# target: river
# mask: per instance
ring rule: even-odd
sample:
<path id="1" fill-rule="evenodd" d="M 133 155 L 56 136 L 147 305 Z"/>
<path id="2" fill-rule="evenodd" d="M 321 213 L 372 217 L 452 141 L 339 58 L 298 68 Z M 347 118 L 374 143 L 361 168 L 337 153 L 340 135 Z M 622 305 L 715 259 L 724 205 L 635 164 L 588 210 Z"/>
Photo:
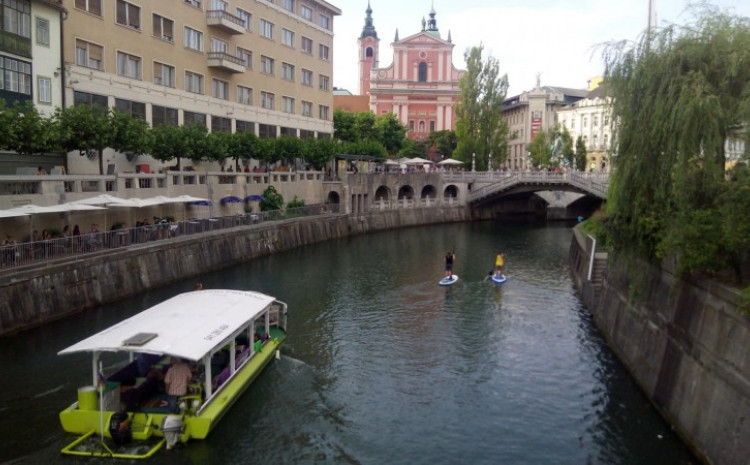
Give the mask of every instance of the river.
<path id="1" fill-rule="evenodd" d="M 519 464 L 616 464 L 659 465 L 700 464 L 643 396 L 603 340 L 573 288 L 567 262 L 571 233 L 569 227 L 484 222 L 404 229 L 342 239 L 275 254 L 198 278 L 206 287 L 252 289 L 271 294 L 289 304 L 289 335 L 280 360 L 271 364 L 207 439 L 159 453 L 152 462 L 170 464 Z M 193 279 L 1 339 L 4 388 L 0 392 L 0 463 L 108 463 L 112 461 L 63 457 L 58 450 L 73 438 L 60 429 L 56 413 L 75 399 L 77 387 L 89 382 L 89 358 L 84 356 L 57 357 L 56 352 L 88 335 L 179 292 L 193 290 Z M 442 274 L 442 256 L 455 249 L 458 284 L 444 288 L 436 285 Z M 498 249 L 505 252 L 508 281 L 500 286 L 486 280 Z"/>

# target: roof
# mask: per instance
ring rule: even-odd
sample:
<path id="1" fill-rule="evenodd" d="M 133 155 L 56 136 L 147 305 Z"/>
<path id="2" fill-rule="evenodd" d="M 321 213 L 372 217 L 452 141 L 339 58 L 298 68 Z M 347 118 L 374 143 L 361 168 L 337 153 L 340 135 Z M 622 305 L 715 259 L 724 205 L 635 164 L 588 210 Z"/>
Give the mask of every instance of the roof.
<path id="1" fill-rule="evenodd" d="M 104 351 L 115 352 L 119 351 L 149 353 L 175 356 L 192 361 L 199 361 L 216 346 L 220 345 L 238 329 L 242 327 L 262 313 L 267 306 L 274 301 L 273 297 L 256 292 L 233 290 L 201 290 L 180 294 L 114 325 L 59 352 L 60 355 L 82 352 Z M 141 344 L 125 344 L 137 336 L 146 341 Z"/>

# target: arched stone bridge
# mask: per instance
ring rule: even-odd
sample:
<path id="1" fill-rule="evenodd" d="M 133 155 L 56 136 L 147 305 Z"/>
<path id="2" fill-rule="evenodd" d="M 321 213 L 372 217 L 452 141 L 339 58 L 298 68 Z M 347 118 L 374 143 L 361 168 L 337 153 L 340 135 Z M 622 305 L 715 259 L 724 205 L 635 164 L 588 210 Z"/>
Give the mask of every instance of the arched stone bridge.
<path id="1" fill-rule="evenodd" d="M 445 182 L 471 182 L 471 188 L 467 199 L 469 204 L 477 205 L 494 200 L 498 198 L 513 194 L 533 192 L 545 190 L 565 191 L 591 195 L 601 199 L 605 199 L 608 186 L 608 173 L 576 172 L 561 173 L 521 171 L 501 172 L 475 172 L 445 173 L 444 178 Z"/>

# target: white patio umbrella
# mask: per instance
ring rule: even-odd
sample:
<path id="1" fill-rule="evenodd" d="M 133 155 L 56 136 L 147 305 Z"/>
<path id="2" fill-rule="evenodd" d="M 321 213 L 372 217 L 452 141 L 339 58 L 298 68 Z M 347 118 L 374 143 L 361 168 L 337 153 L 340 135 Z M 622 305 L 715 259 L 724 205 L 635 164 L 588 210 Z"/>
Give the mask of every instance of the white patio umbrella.
<path id="1" fill-rule="evenodd" d="M 441 161 L 436 164 L 439 165 L 444 166 L 448 165 L 452 165 L 455 166 L 464 164 L 464 162 L 454 159 L 450 158 Z"/>
<path id="2" fill-rule="evenodd" d="M 29 223 L 29 231 L 31 236 L 33 229 L 33 217 L 36 215 L 46 213 L 65 213 L 75 211 L 98 210 L 107 210 L 104 208 L 91 205 L 73 205 L 68 203 L 49 206 L 39 206 L 31 204 L 25 205 L 4 211 L 6 215 L 21 216 L 31 216 Z"/>

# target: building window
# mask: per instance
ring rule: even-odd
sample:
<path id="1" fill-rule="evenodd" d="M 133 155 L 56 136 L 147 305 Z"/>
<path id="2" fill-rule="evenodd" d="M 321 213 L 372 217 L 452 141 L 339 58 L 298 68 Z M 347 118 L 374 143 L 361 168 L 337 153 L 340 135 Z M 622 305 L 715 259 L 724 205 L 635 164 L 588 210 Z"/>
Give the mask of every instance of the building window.
<path id="1" fill-rule="evenodd" d="M 431 120 L 429 123 L 429 131 L 432 132 L 430 133 L 435 132 L 436 124 L 434 120 Z"/>
<path id="2" fill-rule="evenodd" d="M 609 116 L 605 114 L 603 118 L 603 125 L 606 126 L 609 124 Z"/>
<path id="3" fill-rule="evenodd" d="M 183 0 L 184 3 L 194 7 L 202 9 L 202 0 Z"/>
<path id="4" fill-rule="evenodd" d="M 295 113 L 295 99 L 293 98 L 284 96 L 283 98 L 282 96 L 282 111 L 286 113 L 291 113 L 291 114 Z"/>
<path id="5" fill-rule="evenodd" d="M 239 133 L 240 132 L 250 132 L 254 133 L 255 131 L 255 123 L 246 121 L 236 120 L 235 125 L 235 131 Z"/>
<path id="6" fill-rule="evenodd" d="M 2 3 L 2 9 L 3 31 L 31 39 L 31 30 L 30 1 L 4 0 Z"/>
<path id="7" fill-rule="evenodd" d="M 300 13 L 302 17 L 303 18 L 309 21 L 312 21 L 313 17 L 313 10 L 310 8 L 302 4 L 301 8 Z"/>
<path id="8" fill-rule="evenodd" d="M 185 91 L 198 94 L 203 94 L 203 76 L 186 70 L 185 75 Z"/>
<path id="9" fill-rule="evenodd" d="M 273 110 L 275 105 L 275 95 L 271 93 L 265 92 L 261 92 L 261 107 L 266 109 L 270 109 Z"/>
<path id="10" fill-rule="evenodd" d="M 178 126 L 178 110 L 174 108 L 162 107 L 163 106 L 152 105 L 152 127 L 155 127 L 165 125 L 174 126 Z"/>
<path id="11" fill-rule="evenodd" d="M 251 105 L 253 104 L 253 90 L 250 88 L 238 85 L 237 88 L 237 102 L 242 104 Z"/>
<path id="12" fill-rule="evenodd" d="M 301 111 L 302 116 L 308 117 L 312 117 L 312 109 L 313 105 L 312 102 L 304 101 L 302 101 L 302 113 Z"/>
<path id="13" fill-rule="evenodd" d="M 223 0 L 212 0 L 211 5 L 211 9 L 214 10 L 223 11 L 227 11 L 228 7 L 228 3 Z"/>
<path id="14" fill-rule="evenodd" d="M 414 120 L 410 120 L 409 123 L 409 132 L 414 132 L 415 124 L 414 125 Z"/>
<path id="15" fill-rule="evenodd" d="M 228 100 L 229 97 L 228 92 L 228 86 L 229 86 L 228 82 L 216 79 L 212 79 L 212 97 L 225 100 Z"/>
<path id="16" fill-rule="evenodd" d="M 50 46 L 50 24 L 48 20 L 43 18 L 36 18 L 36 40 L 39 45 Z"/>
<path id="17" fill-rule="evenodd" d="M 103 71 L 103 47 L 85 41 L 80 39 L 76 39 L 76 65 Z"/>
<path id="18" fill-rule="evenodd" d="M 426 82 L 427 80 L 427 64 L 424 62 L 420 62 L 418 66 L 418 81 L 421 82 Z"/>
<path id="19" fill-rule="evenodd" d="M 241 47 L 237 47 L 237 51 L 236 56 L 242 61 L 244 66 L 249 69 L 252 69 L 252 51 L 245 49 Z"/>
<path id="20" fill-rule="evenodd" d="M 313 86 L 313 73 L 311 70 L 303 69 L 302 68 L 302 72 L 301 81 L 303 85 L 311 87 Z"/>
<path id="21" fill-rule="evenodd" d="M 52 103 L 52 98 L 51 94 L 52 84 L 51 79 L 46 77 L 37 77 L 37 97 L 39 103 L 50 104 Z"/>
<path id="22" fill-rule="evenodd" d="M 260 71 L 265 74 L 274 75 L 274 70 L 275 60 L 269 57 L 261 55 L 260 62 Z"/>
<path id="23" fill-rule="evenodd" d="M 319 17 L 319 26 L 320 26 L 325 29 L 330 30 L 330 19 L 329 17 L 322 14 L 320 14 Z"/>
<path id="24" fill-rule="evenodd" d="M 274 24 L 264 19 L 260 19 L 259 28 L 259 32 L 261 36 L 266 38 L 273 39 Z"/>
<path id="25" fill-rule="evenodd" d="M 369 58 L 373 57 L 373 48 L 371 47 L 367 47 L 365 52 L 365 56 L 368 58 Z"/>
<path id="26" fill-rule="evenodd" d="M 154 62 L 153 75 L 154 75 L 153 79 L 155 84 L 175 88 L 175 67 L 165 64 L 157 62 Z"/>
<path id="27" fill-rule="evenodd" d="M 329 85 L 330 81 L 329 77 L 324 75 L 320 75 L 319 78 L 319 89 L 321 90 L 328 91 L 329 89 Z"/>
<path id="28" fill-rule="evenodd" d="M 211 132 L 218 132 L 231 133 L 231 119 L 223 117 L 215 116 L 211 116 Z"/>
<path id="29" fill-rule="evenodd" d="M 323 120 L 329 120 L 329 106 L 319 105 L 319 118 Z"/>
<path id="30" fill-rule="evenodd" d="M 211 37 L 211 51 L 213 52 L 217 52 L 227 54 L 228 48 L 228 43 L 215 37 Z"/>
<path id="31" fill-rule="evenodd" d="M 236 16 L 242 21 L 244 28 L 248 31 L 252 29 L 252 14 L 242 9 L 238 8 L 236 10 Z"/>
<path id="32" fill-rule="evenodd" d="M 294 0 L 282 0 L 281 7 L 287 10 L 287 11 L 294 12 Z"/>
<path id="33" fill-rule="evenodd" d="M 592 118 L 592 126 L 593 128 L 597 128 L 598 126 L 598 115 L 593 115 Z"/>
<path id="34" fill-rule="evenodd" d="M 79 9 L 84 10 L 90 13 L 98 16 L 102 15 L 101 11 L 102 11 L 101 5 L 103 0 L 75 0 L 75 7 Z"/>
<path id="35" fill-rule="evenodd" d="M 203 33 L 186 26 L 184 28 L 184 46 L 190 49 L 202 52 L 203 50 Z"/>
<path id="36" fill-rule="evenodd" d="M 206 114 L 200 113 L 185 111 L 183 117 L 185 125 L 192 124 L 199 124 L 206 127 Z"/>
<path id="37" fill-rule="evenodd" d="M 325 61 L 329 61 L 330 58 L 329 53 L 330 51 L 329 47 L 323 44 L 319 44 L 319 57 L 320 59 Z"/>
<path id="38" fill-rule="evenodd" d="M 302 52 L 307 54 L 312 55 L 313 51 L 313 43 L 312 39 L 303 36 L 301 40 L 301 48 Z"/>
<path id="39" fill-rule="evenodd" d="M 425 125 L 424 121 L 420 121 L 419 124 L 419 131 L 420 133 L 424 133 L 425 131 Z"/>
<path id="40" fill-rule="evenodd" d="M 117 52 L 117 71 L 118 75 L 135 79 L 141 79 L 141 58 L 139 57 L 122 52 Z"/>
<path id="41" fill-rule="evenodd" d="M 97 106 L 97 107 L 106 108 L 108 107 L 108 100 L 106 96 L 102 95 L 76 91 L 74 93 L 74 105 L 84 105 L 92 107 Z"/>
<path id="42" fill-rule="evenodd" d="M 146 115 L 146 107 L 145 103 L 127 100 L 119 98 L 115 100 L 115 106 L 116 110 L 124 114 L 139 118 L 145 121 Z"/>
<path id="43" fill-rule="evenodd" d="M 582 121 L 582 128 L 587 128 L 588 126 L 588 118 L 587 116 L 583 116 Z"/>
<path id="44" fill-rule="evenodd" d="M 293 48 L 294 46 L 295 33 L 292 31 L 284 28 L 282 29 L 282 33 L 281 40 L 282 44 Z"/>
<path id="45" fill-rule="evenodd" d="M 153 26 L 153 35 L 158 38 L 165 40 L 169 42 L 174 42 L 174 22 L 157 14 L 153 14 L 152 18 Z"/>
<path id="46" fill-rule="evenodd" d="M 135 29 L 139 31 L 141 27 L 140 16 L 140 7 L 122 0 L 117 0 L 116 7 L 116 22 L 121 25 Z"/>
<path id="47" fill-rule="evenodd" d="M 295 79 L 295 66 L 288 63 L 282 63 L 282 79 L 290 81 L 294 81 Z"/>
<path id="48" fill-rule="evenodd" d="M 259 124 L 258 133 L 259 138 L 276 138 L 277 130 L 276 126 L 272 125 L 264 124 Z"/>

